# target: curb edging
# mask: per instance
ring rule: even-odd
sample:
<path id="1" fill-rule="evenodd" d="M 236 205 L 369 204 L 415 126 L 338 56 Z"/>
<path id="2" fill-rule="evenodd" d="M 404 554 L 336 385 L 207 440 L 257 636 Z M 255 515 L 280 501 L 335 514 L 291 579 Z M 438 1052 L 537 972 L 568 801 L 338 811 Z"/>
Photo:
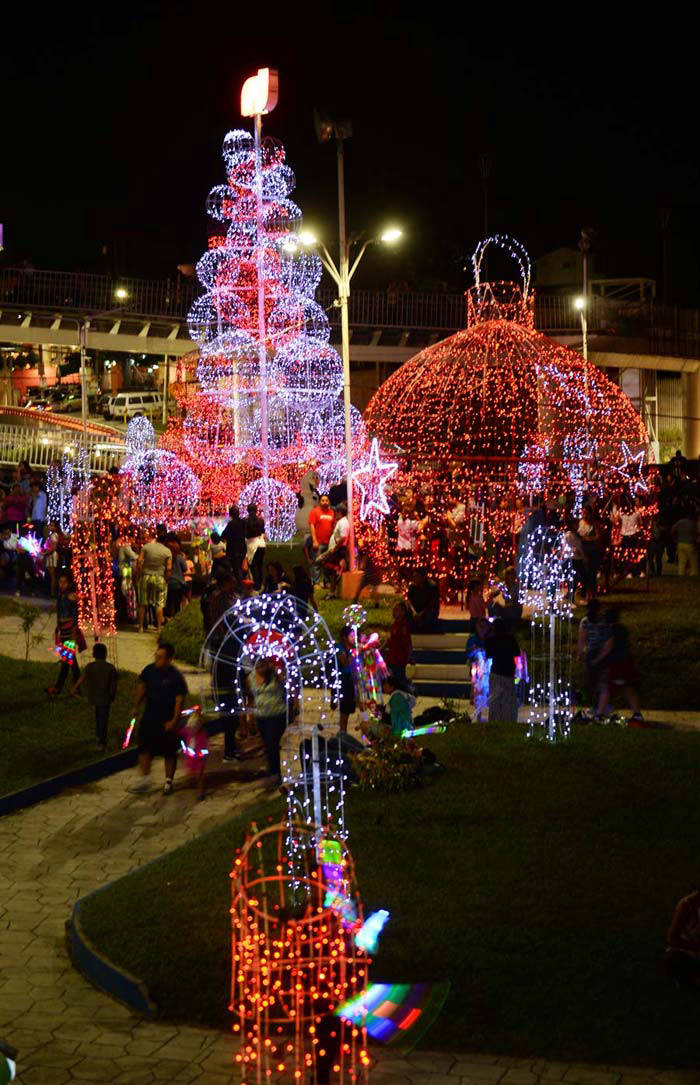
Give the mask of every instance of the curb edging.
<path id="1" fill-rule="evenodd" d="M 14 812 L 54 797 L 67 788 L 76 787 L 105 778 L 136 764 L 137 752 L 134 747 L 61 774 L 7 795 L 0 797 L 0 816 Z"/>
<path id="2" fill-rule="evenodd" d="M 17 811 L 54 797 L 67 789 L 98 781 L 134 766 L 137 762 L 137 748 L 134 746 L 102 759 L 64 773 L 4 796 L 0 796 L 0 817 Z M 224 729 L 224 722 L 207 722 L 208 734 L 214 736 Z"/>
<path id="3" fill-rule="evenodd" d="M 147 988 L 139 978 L 120 968 L 98 951 L 83 931 L 80 913 L 83 903 L 96 893 L 102 892 L 102 888 L 77 900 L 73 908 L 70 922 L 67 926 L 68 946 L 69 956 L 74 967 L 87 978 L 92 985 L 136 1012 L 150 1019 L 156 1019 L 158 1015 L 157 1007 L 150 997 Z"/>

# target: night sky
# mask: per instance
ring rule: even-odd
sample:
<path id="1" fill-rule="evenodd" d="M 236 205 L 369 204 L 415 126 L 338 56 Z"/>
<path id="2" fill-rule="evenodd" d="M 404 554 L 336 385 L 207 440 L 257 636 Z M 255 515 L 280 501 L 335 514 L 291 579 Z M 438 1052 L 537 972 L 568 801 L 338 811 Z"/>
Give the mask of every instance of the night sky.
<path id="1" fill-rule="evenodd" d="M 409 5 L 381 5 L 380 14 L 329 15 L 326 7 L 260 6 L 214 3 L 60 6 L 41 18 L 26 4 L 4 14 L 0 51 L 3 106 L 0 208 L 6 247 L 0 266 L 28 260 L 36 267 L 109 271 L 116 275 L 169 276 L 179 264 L 195 262 L 205 247 L 208 224 L 203 202 L 211 185 L 224 181 L 220 147 L 225 131 L 242 123 L 237 110 L 242 80 L 264 64 L 280 69 L 280 102 L 264 129 L 284 141 L 305 219 L 332 244 L 336 239 L 335 145 L 317 145 L 311 120 L 314 105 L 352 119 L 354 135 L 347 145 L 348 211 L 351 229 L 373 231 L 389 220 L 402 225 L 408 238 L 397 252 L 371 251 L 355 284 L 381 287 L 391 280 L 407 280 L 416 290 L 471 285 L 462 266 L 484 230 L 480 155 L 489 154 L 489 227 L 521 238 L 533 257 L 563 245 L 575 245 L 581 226 L 593 226 L 597 273 L 654 276 L 664 293 L 661 222 L 668 218 L 668 298 L 683 305 L 700 306 L 696 43 L 680 29 L 642 26 L 641 8 L 614 26 L 607 7 L 563 8 L 513 18 L 502 4 L 459 16 L 438 4 L 442 18 L 406 16 Z"/>

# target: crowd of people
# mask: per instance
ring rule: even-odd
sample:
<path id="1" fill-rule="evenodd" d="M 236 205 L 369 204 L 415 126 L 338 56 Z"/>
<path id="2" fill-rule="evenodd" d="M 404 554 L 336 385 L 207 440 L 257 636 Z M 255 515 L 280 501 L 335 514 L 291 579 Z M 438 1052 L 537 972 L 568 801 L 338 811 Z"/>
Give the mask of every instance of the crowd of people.
<path id="1" fill-rule="evenodd" d="M 661 575 L 665 561 L 681 575 L 698 573 L 700 486 L 695 463 L 689 465 L 679 451 L 666 465 L 649 467 L 635 485 L 635 494 L 622 487 L 602 497 L 593 488 L 577 496 L 573 490 L 550 498 L 522 484 L 516 487 L 504 480 L 487 483 L 469 480 L 460 468 L 426 477 L 423 484 L 398 484 L 388 495 L 389 512 L 386 518 L 387 549 L 401 579 L 407 582 L 416 568 L 424 568 L 438 582 L 443 600 L 454 601 L 476 574 L 502 572 L 511 566 L 521 567 L 529 538 L 537 527 L 548 523 L 564 529 L 574 555 L 578 586 L 584 599 L 592 598 L 600 588 L 623 576 Z"/>
<path id="2" fill-rule="evenodd" d="M 479 551 L 475 541 L 487 502 L 459 486 L 465 481 L 458 470 L 439 491 L 405 484 L 390 492 L 385 534 L 396 558 L 404 597 L 395 605 L 391 630 L 381 646 L 388 669 L 387 701 L 404 722 L 411 689 L 406 672 L 412 656 L 412 636 L 438 632 L 446 581 L 459 591 L 473 624 L 468 650 L 477 719 L 517 720 L 520 648 L 517 639 L 521 607 L 518 601 L 523 555 L 536 528 L 550 523 L 564 529 L 574 560 L 578 592 L 589 608 L 579 630 L 578 651 L 586 672 L 588 697 L 595 717 L 604 716 L 618 688 L 640 721 L 635 672 L 624 626 L 614 611 L 601 612 L 596 595 L 616 575 L 661 574 L 665 560 L 681 574 L 697 575 L 700 497 L 698 482 L 679 452 L 667 466 L 646 470 L 644 485 L 634 499 L 620 491 L 603 499 L 585 493 L 580 513 L 576 516 L 574 494 L 547 501 L 537 495 L 491 498 L 497 530 L 492 531 L 491 575 L 477 575 L 484 567 L 483 534 Z M 144 630 L 152 623 L 157 634 L 194 594 L 199 594 L 205 634 L 210 635 L 235 599 L 259 592 L 289 592 L 300 612 L 318 608 L 316 593 L 321 585 L 333 596 L 348 565 L 349 524 L 343 491 L 317 495 L 304 544 L 305 560 L 286 572 L 277 560 L 266 561 L 265 524 L 255 503 L 244 512 L 232 504 L 225 527 L 199 536 L 171 531 L 164 525 L 125 538 L 116 532 L 112 544 L 114 598 L 118 620 Z M 85 646 L 71 571 L 71 540 L 48 515 L 48 502 L 43 477 L 25 462 L 0 477 L 0 584 L 18 595 L 44 594 L 56 600 L 58 646 L 74 646 L 62 653 L 58 675 L 48 694 L 58 696 L 70 675 L 74 692 L 83 686 L 96 710 L 96 742 L 103 747 L 108 706 L 115 692 L 105 670 L 101 645 L 91 666 L 81 675 L 77 655 Z M 342 634 L 338 648 L 341 673 L 340 722 L 343 731 L 356 706 L 347 679 L 346 645 Z M 383 575 L 369 546 L 360 546 L 361 577 L 355 598 L 367 586 L 374 591 Z M 259 727 L 273 779 L 277 765 L 268 737 L 277 727 Z M 473 667 L 476 658 L 487 660 L 488 682 Z M 226 752 L 232 755 L 236 745 L 230 735 Z"/>

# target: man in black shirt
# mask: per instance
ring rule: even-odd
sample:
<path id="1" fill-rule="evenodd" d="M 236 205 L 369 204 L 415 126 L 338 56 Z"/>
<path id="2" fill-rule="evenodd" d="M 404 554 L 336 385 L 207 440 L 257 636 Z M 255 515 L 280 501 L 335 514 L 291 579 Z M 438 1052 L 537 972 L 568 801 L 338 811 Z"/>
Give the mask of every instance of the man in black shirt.
<path id="1" fill-rule="evenodd" d="M 418 634 L 433 634 L 439 631 L 440 594 L 438 584 L 429 578 L 427 572 L 423 569 L 418 569 L 414 574 L 412 582 L 408 590 L 407 597 L 409 605 L 411 631 Z"/>
<path id="2" fill-rule="evenodd" d="M 221 539 L 226 543 L 226 557 L 236 579 L 239 591 L 243 577 L 242 565 L 246 552 L 245 521 L 241 519 L 237 505 L 232 505 L 229 510 L 229 521 L 221 534 Z"/>
<path id="3" fill-rule="evenodd" d="M 173 665 L 174 647 L 169 644 L 158 645 L 155 654 L 155 662 L 149 665 L 141 672 L 137 686 L 134 716 L 145 699 L 145 709 L 140 723 L 138 754 L 142 779 L 128 790 L 141 794 L 151 787 L 148 780 L 153 756 L 162 755 L 165 760 L 165 780 L 163 791 L 165 795 L 172 793 L 179 741 L 176 729 L 188 690 L 183 674 Z"/>
<path id="4" fill-rule="evenodd" d="M 485 655 L 492 660 L 489 689 L 489 722 L 516 723 L 518 712 L 517 693 L 515 685 L 516 658 L 521 654 L 517 638 L 509 630 L 503 619 L 498 618 L 492 622 L 490 634 L 485 641 Z"/>

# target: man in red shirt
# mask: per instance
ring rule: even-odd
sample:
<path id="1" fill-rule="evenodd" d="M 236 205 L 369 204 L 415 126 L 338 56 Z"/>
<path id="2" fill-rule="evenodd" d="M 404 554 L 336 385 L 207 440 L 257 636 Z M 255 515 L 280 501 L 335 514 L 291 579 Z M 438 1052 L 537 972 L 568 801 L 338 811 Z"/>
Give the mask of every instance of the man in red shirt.
<path id="1" fill-rule="evenodd" d="M 311 511 L 309 522 L 311 537 L 311 553 L 312 559 L 311 572 L 312 580 L 316 583 L 319 578 L 319 560 L 326 551 L 335 527 L 335 515 L 330 503 L 329 495 L 325 494 L 320 497 L 320 503 Z"/>

